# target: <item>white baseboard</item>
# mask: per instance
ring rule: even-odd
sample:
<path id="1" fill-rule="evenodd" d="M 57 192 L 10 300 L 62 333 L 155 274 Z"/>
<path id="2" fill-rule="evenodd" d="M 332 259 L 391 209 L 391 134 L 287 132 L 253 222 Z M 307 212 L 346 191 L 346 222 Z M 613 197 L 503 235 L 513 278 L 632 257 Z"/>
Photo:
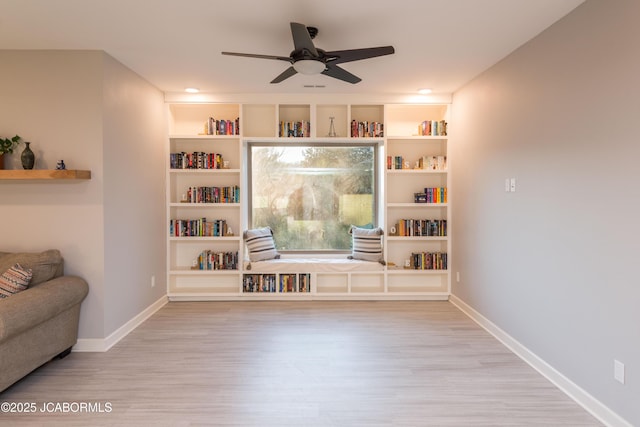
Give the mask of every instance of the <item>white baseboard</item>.
<path id="1" fill-rule="evenodd" d="M 599 401 L 535 354 L 466 303 L 452 294 L 448 300 L 474 321 L 497 339 L 515 354 L 541 374 L 605 425 L 612 427 L 632 427 L 632 425 Z"/>
<path id="2" fill-rule="evenodd" d="M 104 352 L 109 350 L 114 345 L 126 336 L 161 308 L 169 302 L 167 296 L 163 296 L 144 310 L 104 339 L 79 339 L 71 351 L 78 352 Z"/>

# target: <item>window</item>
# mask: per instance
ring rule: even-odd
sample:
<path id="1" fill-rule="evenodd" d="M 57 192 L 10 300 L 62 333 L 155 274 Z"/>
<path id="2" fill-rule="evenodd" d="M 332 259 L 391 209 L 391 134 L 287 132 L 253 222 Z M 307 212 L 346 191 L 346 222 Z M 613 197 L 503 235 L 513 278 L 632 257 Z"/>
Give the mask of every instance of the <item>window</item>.
<path id="1" fill-rule="evenodd" d="M 277 249 L 281 251 L 349 251 L 351 247 L 351 237 L 348 232 L 351 225 L 364 227 L 376 225 L 377 200 L 376 145 L 344 145 L 332 143 L 307 143 L 300 145 L 260 143 L 249 143 L 249 173 L 250 193 L 249 222 L 252 227 L 270 226 L 273 230 Z"/>

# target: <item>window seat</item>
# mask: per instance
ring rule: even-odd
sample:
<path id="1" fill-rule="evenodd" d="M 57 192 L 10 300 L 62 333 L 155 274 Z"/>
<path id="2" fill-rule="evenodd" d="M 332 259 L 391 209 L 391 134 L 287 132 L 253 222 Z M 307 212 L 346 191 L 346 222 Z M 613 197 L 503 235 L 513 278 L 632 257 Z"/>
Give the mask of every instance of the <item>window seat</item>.
<path id="1" fill-rule="evenodd" d="M 347 257 L 341 258 L 283 257 L 283 258 L 264 261 L 251 262 L 245 261 L 243 270 L 258 273 L 275 273 L 302 272 L 307 273 L 342 272 L 346 273 L 355 272 L 361 272 L 384 271 L 385 267 L 381 263 L 377 262 L 348 259 Z"/>

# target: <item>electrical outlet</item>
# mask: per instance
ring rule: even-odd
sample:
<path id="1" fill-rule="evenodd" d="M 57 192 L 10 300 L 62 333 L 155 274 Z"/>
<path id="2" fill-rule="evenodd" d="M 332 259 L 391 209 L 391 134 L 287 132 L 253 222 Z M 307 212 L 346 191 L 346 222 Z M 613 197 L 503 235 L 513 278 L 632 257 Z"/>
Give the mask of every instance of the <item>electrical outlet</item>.
<path id="1" fill-rule="evenodd" d="M 505 192 L 509 192 L 511 191 L 510 180 L 509 178 L 505 178 Z"/>
<path id="2" fill-rule="evenodd" d="M 151 277 L 151 287 L 154 288 L 155 286 L 155 277 L 153 274 Z"/>
<path id="3" fill-rule="evenodd" d="M 625 383 L 625 365 L 621 362 L 617 360 L 614 360 L 614 379 L 623 384 Z"/>
<path id="4" fill-rule="evenodd" d="M 516 180 L 515 178 L 511 178 L 510 181 L 510 190 L 511 192 L 515 192 L 516 190 Z"/>

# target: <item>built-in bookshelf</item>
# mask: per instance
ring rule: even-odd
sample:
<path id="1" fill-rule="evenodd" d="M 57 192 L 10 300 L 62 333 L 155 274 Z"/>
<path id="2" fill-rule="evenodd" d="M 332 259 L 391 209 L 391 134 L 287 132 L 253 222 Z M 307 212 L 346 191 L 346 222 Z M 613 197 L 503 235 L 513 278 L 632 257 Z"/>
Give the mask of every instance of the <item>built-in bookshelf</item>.
<path id="1" fill-rule="evenodd" d="M 169 104 L 169 143 L 167 159 L 167 239 L 168 295 L 191 295 L 197 298 L 211 295 L 222 296 L 233 296 L 239 293 L 241 241 L 241 174 L 242 158 L 241 149 L 240 106 L 236 104 Z"/>
<path id="2" fill-rule="evenodd" d="M 449 166 L 447 157 L 448 105 L 393 104 L 385 106 L 385 153 L 386 157 L 385 184 L 385 213 L 386 229 L 385 242 L 387 265 L 387 293 L 450 293 L 449 259 L 450 247 L 449 207 Z"/>
<path id="3" fill-rule="evenodd" d="M 450 292 L 450 163 L 447 157 L 449 106 L 445 104 L 258 103 L 238 103 L 168 104 L 169 132 L 167 155 L 167 238 L 168 294 L 171 299 L 241 299 L 246 298 L 377 299 L 447 299 Z M 247 268 L 242 232 L 248 227 L 246 146 L 255 141 L 295 143 L 299 141 L 325 141 L 333 138 L 338 143 L 372 143 L 378 146 L 380 202 L 377 221 L 384 230 L 383 243 L 386 265 L 351 271 L 333 270 L 330 264 L 319 270 L 305 271 L 299 265 L 286 267 L 279 271 L 263 271 Z"/>

